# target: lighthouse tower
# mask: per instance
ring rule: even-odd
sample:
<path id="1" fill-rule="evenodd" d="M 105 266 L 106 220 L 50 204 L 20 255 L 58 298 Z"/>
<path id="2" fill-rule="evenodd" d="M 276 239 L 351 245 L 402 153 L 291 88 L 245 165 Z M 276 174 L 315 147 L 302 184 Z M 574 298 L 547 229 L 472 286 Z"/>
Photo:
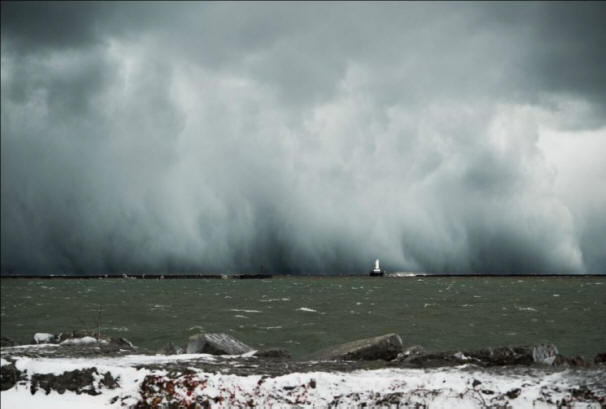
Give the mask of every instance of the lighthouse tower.
<path id="1" fill-rule="evenodd" d="M 376 259 L 374 269 L 370 271 L 370 276 L 383 276 L 385 271 L 380 269 L 379 259 Z"/>

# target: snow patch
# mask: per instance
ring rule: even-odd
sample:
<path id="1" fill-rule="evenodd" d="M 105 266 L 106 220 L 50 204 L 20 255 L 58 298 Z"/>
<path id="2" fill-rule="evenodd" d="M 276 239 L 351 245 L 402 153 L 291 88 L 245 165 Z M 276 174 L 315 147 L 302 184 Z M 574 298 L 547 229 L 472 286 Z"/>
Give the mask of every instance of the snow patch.
<path id="1" fill-rule="evenodd" d="M 527 367 L 504 372 L 484 371 L 468 365 L 453 368 L 427 369 L 390 368 L 347 372 L 317 372 L 294 373 L 273 377 L 258 375 L 242 376 L 218 373 L 208 373 L 191 366 L 193 373 L 170 378 L 165 370 L 144 368 L 136 369 L 134 365 L 216 358 L 206 354 L 171 355 L 134 355 L 119 357 L 63 358 L 37 358 L 15 357 L 17 368 L 31 376 L 37 373 L 61 374 L 66 371 L 96 367 L 100 374 L 110 372 L 114 378 L 119 377 L 119 389 L 99 388 L 100 395 L 93 396 L 66 391 L 62 394 L 52 391 L 47 395 L 42 389 L 32 395 L 29 382 L 22 382 L 0 394 L 2 408 L 115 408 L 134 407 L 142 397 L 158 403 L 160 407 L 168 407 L 169 403 L 186 405 L 197 400 L 210 402 L 212 408 L 247 407 L 251 402 L 256 407 L 403 407 L 470 408 L 505 407 L 516 409 L 557 407 L 555 402 L 572 399 L 571 388 L 577 388 L 591 379 L 602 380 L 605 376 L 603 369 L 587 370 L 580 378 L 578 372 L 567 370 L 555 373 Z M 571 408 L 599 409 L 599 401 L 576 400 Z M 141 396 L 141 385 L 146 381 L 145 396 Z M 168 387 L 175 392 L 171 396 L 164 393 Z"/>
<path id="2" fill-rule="evenodd" d="M 46 343 L 50 343 L 53 339 L 55 335 L 48 333 L 35 333 L 33 339 L 36 344 Z"/>

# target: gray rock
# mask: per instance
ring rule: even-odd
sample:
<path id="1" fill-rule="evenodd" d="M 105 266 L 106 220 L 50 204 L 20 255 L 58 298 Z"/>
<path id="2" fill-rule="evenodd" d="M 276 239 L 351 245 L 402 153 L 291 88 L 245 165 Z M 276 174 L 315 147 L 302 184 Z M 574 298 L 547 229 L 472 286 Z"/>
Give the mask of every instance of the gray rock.
<path id="1" fill-rule="evenodd" d="M 553 364 L 558 354 L 558 350 L 556 346 L 552 344 L 538 344 L 532 346 L 532 353 L 533 361 L 536 363 L 551 365 Z"/>
<path id="2" fill-rule="evenodd" d="M 286 359 L 291 358 L 290 354 L 287 350 L 279 348 L 268 348 L 270 349 L 261 350 L 257 351 L 254 355 L 254 356 L 262 358 L 267 358 Z"/>
<path id="3" fill-rule="evenodd" d="M 536 344 L 538 345 L 486 348 L 477 350 L 467 351 L 427 353 L 409 356 L 402 361 L 403 364 L 418 367 L 435 367 L 455 365 L 470 363 L 483 366 L 528 365 L 535 363 L 551 365 L 553 364 L 557 355 L 557 348 L 551 344 Z"/>
<path id="4" fill-rule="evenodd" d="M 172 342 L 169 342 L 168 344 L 158 351 L 160 354 L 169 355 L 181 354 L 185 352 L 183 348 L 176 345 Z"/>
<path id="5" fill-rule="evenodd" d="M 237 355 L 249 352 L 253 350 L 251 347 L 239 341 L 227 334 L 221 333 L 203 333 L 189 337 L 186 353 L 190 354 L 195 353 L 204 353 L 216 355 Z"/>
<path id="6" fill-rule="evenodd" d="M 90 337 L 97 338 L 98 334 L 96 331 L 90 330 L 74 330 L 67 332 L 62 332 L 55 336 L 54 343 L 60 343 L 68 339 L 73 339 L 86 337 Z"/>
<path id="7" fill-rule="evenodd" d="M 136 348 L 132 342 L 125 338 L 121 337 L 111 337 L 109 338 L 102 338 L 102 340 L 107 341 L 107 343 L 111 346 L 121 349 L 126 350 L 135 350 Z"/>
<path id="8" fill-rule="evenodd" d="M 399 353 L 395 359 L 393 360 L 397 362 L 403 361 L 412 357 L 422 355 L 426 353 L 426 352 L 425 348 L 419 345 L 415 345 L 407 348 L 402 351 L 404 352 Z"/>
<path id="9" fill-rule="evenodd" d="M 0 347 L 9 347 L 17 345 L 17 343 L 13 340 L 10 338 L 5 336 L 1 336 L 0 339 Z"/>
<path id="10" fill-rule="evenodd" d="M 119 387 L 118 379 L 113 377 L 109 371 L 103 374 L 99 373 L 96 367 L 79 369 L 71 371 L 66 371 L 59 375 L 50 373 L 46 374 L 32 374 L 31 381 L 30 391 L 33 395 L 40 389 L 44 390 L 48 395 L 52 389 L 56 391 L 61 395 L 67 390 L 74 392 L 78 394 L 84 393 L 95 396 L 102 393 L 94 387 L 95 378 L 100 378 L 99 383 L 100 388 L 114 389 Z"/>
<path id="11" fill-rule="evenodd" d="M 7 390 L 11 388 L 21 379 L 22 375 L 21 371 L 18 370 L 15 365 L 15 362 L 11 362 L 7 365 L 3 365 L 0 369 L 0 390 L 3 391 Z"/>
<path id="12" fill-rule="evenodd" d="M 35 334 L 32 343 L 38 343 L 45 342 L 59 344 L 63 346 L 71 346 L 75 345 L 79 347 L 87 347 L 86 343 L 82 343 L 78 341 L 87 337 L 94 338 L 98 341 L 93 344 L 95 348 L 100 347 L 108 352 L 111 350 L 134 350 L 137 348 L 128 339 L 121 337 L 105 337 L 97 338 L 98 334 L 96 330 L 74 330 L 67 332 L 61 332 L 56 335 L 40 333 Z"/>
<path id="13" fill-rule="evenodd" d="M 474 360 L 478 360 L 488 365 L 512 365 L 523 364 L 528 365 L 534 363 L 552 365 L 558 352 L 557 348 L 552 344 L 537 344 L 533 345 L 507 347 L 489 348 L 466 352 L 463 354 L 470 359 Z"/>
<path id="14" fill-rule="evenodd" d="M 391 360 L 397 357 L 402 351 L 403 346 L 401 337 L 395 333 L 385 334 L 385 335 L 357 340 L 336 346 L 327 348 L 312 354 L 308 359 L 315 360 Z"/>

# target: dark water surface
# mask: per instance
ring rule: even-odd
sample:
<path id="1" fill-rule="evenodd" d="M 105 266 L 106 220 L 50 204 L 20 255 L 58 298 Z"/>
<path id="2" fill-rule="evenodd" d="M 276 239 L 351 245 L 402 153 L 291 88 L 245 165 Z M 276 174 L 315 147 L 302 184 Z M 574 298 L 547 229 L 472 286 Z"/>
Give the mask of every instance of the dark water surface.
<path id="1" fill-rule="evenodd" d="M 96 327 L 99 304 L 102 308 L 100 321 L 103 334 L 127 337 L 139 346 L 157 350 L 169 341 L 185 345 L 187 337 L 198 332 L 226 332 L 255 347 L 284 347 L 297 357 L 326 346 L 359 338 L 393 332 L 401 334 L 406 345 L 420 344 L 431 350 L 450 350 L 549 341 L 555 343 L 563 354 L 591 357 L 606 350 L 606 277 L 420 277 L 398 278 L 342 277 L 282 277 L 262 280 L 150 280 L 116 279 L 71 280 L 1 279 L 1 334 L 20 341 L 29 341 L 35 332 L 57 332 Z"/>

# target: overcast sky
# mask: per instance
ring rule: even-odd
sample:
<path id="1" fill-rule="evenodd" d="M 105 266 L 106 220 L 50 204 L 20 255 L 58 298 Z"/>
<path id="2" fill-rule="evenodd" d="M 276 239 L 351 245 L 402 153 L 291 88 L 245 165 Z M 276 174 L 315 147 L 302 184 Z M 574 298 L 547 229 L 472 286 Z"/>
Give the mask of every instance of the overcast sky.
<path id="1" fill-rule="evenodd" d="M 257 272 L 260 265 L 275 273 L 366 273 L 377 257 L 388 270 L 464 273 L 605 273 L 606 257 L 606 5 L 597 3 L 194 3 L 1 3 L 1 259 L 3 272 L 94 273 L 133 271 Z"/>

